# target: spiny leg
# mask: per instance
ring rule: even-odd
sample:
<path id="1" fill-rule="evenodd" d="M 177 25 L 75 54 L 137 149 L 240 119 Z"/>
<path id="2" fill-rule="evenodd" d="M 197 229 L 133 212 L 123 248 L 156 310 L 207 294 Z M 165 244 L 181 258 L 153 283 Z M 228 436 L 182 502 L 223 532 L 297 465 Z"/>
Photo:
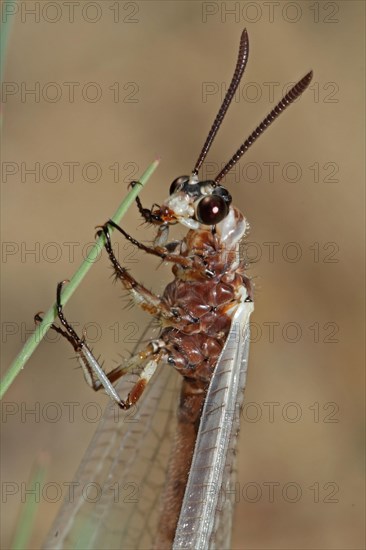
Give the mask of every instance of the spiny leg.
<path id="1" fill-rule="evenodd" d="M 179 264 L 183 267 L 188 268 L 192 267 L 192 260 L 189 258 L 176 255 L 170 253 L 169 249 L 169 245 L 163 247 L 159 246 L 149 247 L 140 242 L 135 239 L 117 224 L 113 220 L 109 219 L 103 227 L 110 226 L 117 230 L 130 242 L 139 249 L 156 256 L 160 258 L 164 261 L 167 261 Z M 175 248 L 179 241 L 172 243 Z"/>
<path id="2" fill-rule="evenodd" d="M 168 321 L 170 325 L 179 328 L 180 324 L 181 318 L 175 309 L 170 308 L 168 304 L 162 299 L 151 292 L 135 280 L 133 276 L 130 275 L 126 268 L 122 267 L 115 255 L 113 251 L 112 245 L 107 223 L 101 228 L 105 236 L 105 247 L 115 272 L 116 277 L 121 281 L 125 288 L 132 296 L 136 303 L 146 311 L 158 318 L 162 318 Z M 195 319 L 191 318 L 190 322 L 196 322 Z"/>
<path id="3" fill-rule="evenodd" d="M 97 391 L 103 388 L 112 400 L 121 408 L 125 410 L 128 409 L 137 402 L 155 371 L 164 354 L 162 349 L 165 345 L 162 340 L 154 340 L 149 343 L 145 350 L 131 357 L 123 366 L 119 366 L 107 374 L 100 365 L 85 341 L 85 335 L 81 339 L 64 316 L 61 300 L 61 293 L 64 282 L 57 284 L 57 307 L 58 317 L 64 329 L 63 329 L 52 323 L 51 328 L 68 340 L 73 347 L 83 370 L 85 379 L 88 384 L 93 390 Z M 130 372 L 140 375 L 137 381 L 128 394 L 126 400 L 122 400 L 116 391 L 112 384 L 127 373 Z M 35 319 L 37 323 L 42 321 L 40 314 L 36 314 Z M 144 363 L 148 360 L 147 364 Z"/>
<path id="4" fill-rule="evenodd" d="M 169 253 L 176 248 L 180 241 L 175 241 L 168 243 L 163 247 L 159 246 L 149 247 L 136 240 L 117 224 L 112 220 L 110 219 L 101 227 L 105 234 L 109 226 L 110 226 L 117 230 L 131 243 L 138 248 L 150 254 L 160 257 L 163 261 L 167 261 L 178 264 L 184 269 L 193 269 L 195 266 L 191 258 Z M 202 264 L 202 269 L 204 269 L 206 276 L 209 278 L 213 276 L 213 272 L 205 268 L 205 263 L 203 255 L 201 258 Z M 96 233 L 99 237 L 100 232 Z M 197 255 L 195 256 L 199 257 L 201 256 Z"/>
<path id="5" fill-rule="evenodd" d="M 158 227 L 157 233 L 154 241 L 155 246 L 164 246 L 168 252 L 173 252 L 180 241 L 167 242 L 169 233 L 169 223 L 164 221 L 161 217 L 160 211 L 161 209 L 160 205 L 154 203 L 150 209 L 144 208 L 138 196 L 135 199 L 139 211 L 141 215 L 146 223 L 154 225 Z M 137 185 L 142 185 L 139 181 L 133 180 L 135 181 L 131 181 L 129 186 L 133 188 Z M 154 207 L 156 208 L 154 212 Z"/>
<path id="6" fill-rule="evenodd" d="M 140 376 L 144 369 L 144 364 L 146 360 L 159 354 L 161 349 L 165 347 L 165 343 L 161 340 L 155 339 L 149 342 L 145 349 L 140 351 L 132 356 L 126 361 L 121 365 L 118 366 L 108 373 L 109 380 L 113 383 L 121 377 L 129 373 Z"/>
<path id="7" fill-rule="evenodd" d="M 156 225 L 159 225 L 164 223 L 160 216 L 160 215 L 154 213 L 153 208 L 155 206 L 159 209 L 159 205 L 155 204 L 149 209 L 143 207 L 140 198 L 137 196 L 135 199 L 139 211 L 144 220 L 148 223 Z M 138 185 L 143 185 L 138 181 L 134 180 L 129 183 L 132 188 Z"/>

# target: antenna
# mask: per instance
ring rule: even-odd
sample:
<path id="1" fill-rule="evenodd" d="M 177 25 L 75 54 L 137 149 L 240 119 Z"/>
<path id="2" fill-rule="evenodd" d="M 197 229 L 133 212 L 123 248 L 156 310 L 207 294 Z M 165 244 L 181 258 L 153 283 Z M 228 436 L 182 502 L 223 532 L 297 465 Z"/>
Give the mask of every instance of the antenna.
<path id="1" fill-rule="evenodd" d="M 247 63 L 249 51 L 249 44 L 247 31 L 244 29 L 241 35 L 238 57 L 233 77 L 222 104 L 211 128 L 197 161 L 193 171 L 196 176 L 209 150 L 216 135 L 239 84 Z"/>
<path id="2" fill-rule="evenodd" d="M 313 75 L 313 71 L 310 71 L 300 80 L 290 90 L 252 133 L 236 152 L 226 165 L 214 180 L 217 185 L 222 179 L 233 167 L 244 154 L 257 139 L 281 113 L 303 93 L 310 83 Z"/>

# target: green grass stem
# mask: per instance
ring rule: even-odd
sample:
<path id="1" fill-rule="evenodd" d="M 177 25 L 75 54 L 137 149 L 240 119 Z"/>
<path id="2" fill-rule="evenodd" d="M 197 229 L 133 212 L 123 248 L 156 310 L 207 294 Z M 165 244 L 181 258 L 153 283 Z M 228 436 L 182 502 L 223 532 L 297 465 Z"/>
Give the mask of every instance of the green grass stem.
<path id="1" fill-rule="evenodd" d="M 0 400 L 2 398 L 16 377 L 22 369 L 49 329 L 57 314 L 56 304 L 53 304 L 43 317 L 43 321 L 39 324 L 5 374 L 0 384 Z M 93 264 L 103 248 L 104 242 L 104 234 L 95 240 L 95 242 L 86 258 L 69 282 L 63 289 L 62 294 L 62 304 L 65 305 L 73 294 Z M 133 187 L 117 209 L 111 219 L 118 225 L 142 188 L 147 182 L 159 164 L 159 160 L 155 160 L 146 170 L 139 180 L 141 184 Z"/>

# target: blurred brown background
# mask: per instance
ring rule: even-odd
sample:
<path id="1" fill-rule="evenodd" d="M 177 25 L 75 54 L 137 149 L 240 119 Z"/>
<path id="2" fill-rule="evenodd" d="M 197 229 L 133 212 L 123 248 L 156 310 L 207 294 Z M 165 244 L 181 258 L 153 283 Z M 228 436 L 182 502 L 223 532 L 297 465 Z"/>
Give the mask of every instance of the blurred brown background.
<path id="1" fill-rule="evenodd" d="M 314 69 L 314 83 L 298 103 L 290 108 L 241 161 L 239 171 L 225 179 L 236 203 L 252 223 L 247 252 L 253 261 L 250 271 L 256 282 L 256 300 L 249 372 L 239 451 L 239 489 L 233 547 L 251 549 L 358 549 L 364 547 L 363 492 L 363 267 L 363 204 L 364 2 L 75 2 L 73 8 L 63 2 L 19 2 L 10 39 L 5 76 L 3 160 L 3 204 L 2 315 L 3 345 L 2 368 L 4 373 L 33 327 L 33 314 L 54 302 L 56 283 L 72 275 L 81 261 L 83 244 L 93 241 L 94 226 L 107 220 L 126 192 L 127 182 L 139 175 L 158 154 L 163 161 L 141 197 L 146 206 L 165 199 L 172 179 L 191 170 L 220 103 L 222 89 L 232 76 L 241 29 L 248 27 L 251 54 L 242 85 L 210 153 L 207 167 L 215 173 L 280 98 L 283 86 Z M 63 343 L 42 343 L 6 395 L 2 429 L 2 482 L 25 483 L 41 449 L 51 455 L 47 481 L 70 481 L 96 425 L 82 419 L 81 408 L 92 401 L 104 406 L 107 397 L 92 395 L 70 359 L 72 351 Z M 89 324 L 89 335 L 108 366 L 131 347 L 127 340 L 131 329 L 138 335 L 149 318 L 135 309 L 124 311 L 120 288 L 112 286 L 105 256 L 94 267 L 66 308 L 69 319 Z M 119 255 L 139 280 L 160 294 L 171 277 L 170 267 L 156 269 L 158 262 L 133 252 L 120 241 Z M 21 501 L 19 491 L 3 503 L 1 548 L 9 547 Z M 42 501 L 31 548 L 39 547 L 59 506 Z M 154 233 L 142 227 L 135 208 L 131 208 L 122 225 L 139 239 L 151 239 Z M 67 402 L 76 402 L 75 422 L 66 421 Z M 61 419 L 51 423 L 52 403 L 62 411 Z M 25 415 L 25 410 L 39 407 L 39 417 Z M 36 176 L 26 172 L 38 163 Z"/>

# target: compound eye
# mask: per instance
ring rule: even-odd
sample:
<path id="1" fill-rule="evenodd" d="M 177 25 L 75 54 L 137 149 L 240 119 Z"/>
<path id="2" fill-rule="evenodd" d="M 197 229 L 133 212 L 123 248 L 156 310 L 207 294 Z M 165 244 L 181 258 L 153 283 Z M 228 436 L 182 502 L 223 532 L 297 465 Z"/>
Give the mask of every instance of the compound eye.
<path id="1" fill-rule="evenodd" d="M 213 194 L 222 197 L 227 204 L 231 204 L 232 200 L 232 198 L 228 191 L 223 187 L 222 186 L 218 186 L 213 190 Z"/>
<path id="2" fill-rule="evenodd" d="M 177 178 L 171 183 L 169 193 L 171 195 L 176 192 L 179 188 L 183 186 L 183 184 L 188 182 L 189 180 L 189 176 L 181 176 Z"/>
<path id="3" fill-rule="evenodd" d="M 227 215 L 229 210 L 227 205 L 223 198 L 217 195 L 211 195 L 203 198 L 199 201 L 196 210 L 196 217 L 199 222 L 206 225 L 215 225 L 223 220 Z"/>

